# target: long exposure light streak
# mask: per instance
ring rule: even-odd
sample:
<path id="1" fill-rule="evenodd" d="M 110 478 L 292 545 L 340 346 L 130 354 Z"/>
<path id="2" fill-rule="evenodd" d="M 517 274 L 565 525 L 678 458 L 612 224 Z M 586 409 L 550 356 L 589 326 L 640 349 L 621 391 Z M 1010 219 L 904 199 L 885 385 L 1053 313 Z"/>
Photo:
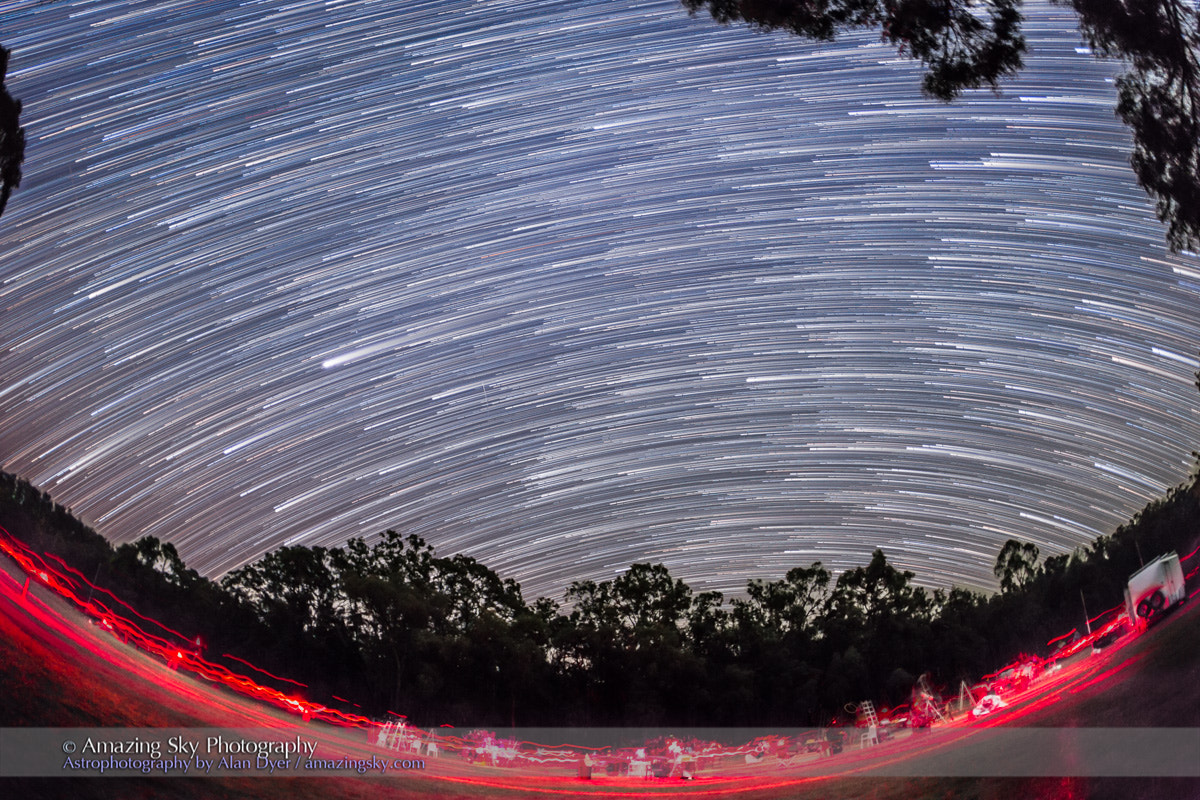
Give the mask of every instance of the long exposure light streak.
<path id="1" fill-rule="evenodd" d="M 71 568 L 60 570 L 61 560 L 49 553 L 39 554 L 0 527 L 0 599 L 9 604 L 6 615 L 36 619 L 42 636 L 56 635 L 60 647 L 80 647 L 92 657 L 110 658 L 95 647 L 94 634 L 83 635 L 75 611 L 81 611 L 107 632 L 176 670 L 225 686 L 251 699 L 280 707 L 307 722 L 317 719 L 344 728 L 364 728 L 367 747 L 405 755 L 390 763 L 424 770 L 427 760 L 451 754 L 473 766 L 504 767 L 509 775 L 485 774 L 439 774 L 437 781 L 559 794 L 553 771 L 579 766 L 578 778 L 591 780 L 593 767 L 616 784 L 597 790 L 596 795 L 633 796 L 622 787 L 652 778 L 688 782 L 696 778 L 708 788 L 688 787 L 687 796 L 732 795 L 744 791 L 780 788 L 833 775 L 885 773 L 894 766 L 909 775 L 932 769 L 934 774 L 959 774 L 952 765 L 903 767 L 905 762 L 965 741 L 971 730 L 1007 727 L 1068 697 L 1110 682 L 1149 656 L 1145 651 L 1125 657 L 1122 649 L 1140 634 L 1119 617 L 1097 632 L 1059 649 L 1051 660 L 1023 657 L 968 690 L 972 704 L 977 688 L 984 697 L 977 706 L 939 699 L 939 736 L 937 740 L 908 730 L 917 709 L 904 706 L 877 718 L 874 707 L 846 707 L 855 717 L 853 726 L 768 731 L 748 740 L 747 729 L 692 729 L 620 744 L 591 745 L 554 742 L 499 737 L 494 732 L 475 728 L 464 735 L 447 726 L 425 730 L 401 720 L 373 721 L 282 694 L 184 649 L 188 646 L 155 636 L 91 598 L 96 590 L 108 595 L 115 604 L 180 639 L 188 638 L 142 615 Z M 175 691 L 203 706 L 213 695 L 173 680 Z M 1111 632 L 1115 638 L 1100 653 L 1074 657 Z M 885 739 L 904 744 L 902 751 L 893 746 L 878 759 L 872 756 Z M 230 659 L 282 681 L 237 657 L 225 654 Z M 1012 757 L 1009 749 L 993 761 L 993 766 Z M 56 608 L 46 601 L 62 599 L 70 605 Z M 1067 756 L 1075 769 L 1079 768 L 1079 753 Z M 1056 775 L 1061 762 L 1041 766 Z M 1034 774 L 1018 764 L 1013 775 Z M 248 744 L 239 737 L 228 742 L 231 747 Z M 121 659 L 128 670 L 133 664 L 123 651 Z M 351 759 L 363 774 L 366 761 Z M 1031 746 L 1046 751 L 1046 740 Z M 1194 766 L 1186 750 L 1183 763 Z M 1145 766 L 1134 759 L 1138 775 Z M 577 735 L 583 729 L 561 729 Z M 981 776 L 995 768 L 983 766 Z"/>
<path id="2" fill-rule="evenodd" d="M 1060 554 L 1110 530 L 1186 475 L 1200 436 L 1194 375 L 1200 343 L 1200 259 L 1164 250 L 1164 232 L 1128 167 L 1129 136 L 1113 115 L 1115 69 L 1082 49 L 1069 8 L 1030 3 L 1030 68 L 998 96 L 979 92 L 947 107 L 920 97 L 918 69 L 868 33 L 820 47 L 691 18 L 675 2 L 308 2 L 14 0 L 0 9 L 0 43 L 13 50 L 8 88 L 25 103 L 27 173 L 0 223 L 0 459 L 4 468 L 30 480 L 117 542 L 149 534 L 174 543 L 190 566 L 214 577 L 283 544 L 332 545 L 389 528 L 422 536 L 444 553 L 464 552 L 521 583 L 527 597 L 560 594 L 571 579 L 606 579 L 636 561 L 660 561 L 695 588 L 740 592 L 748 581 L 820 559 L 835 571 L 865 563 L 876 546 L 925 584 L 994 588 L 991 563 L 1010 536 Z"/>

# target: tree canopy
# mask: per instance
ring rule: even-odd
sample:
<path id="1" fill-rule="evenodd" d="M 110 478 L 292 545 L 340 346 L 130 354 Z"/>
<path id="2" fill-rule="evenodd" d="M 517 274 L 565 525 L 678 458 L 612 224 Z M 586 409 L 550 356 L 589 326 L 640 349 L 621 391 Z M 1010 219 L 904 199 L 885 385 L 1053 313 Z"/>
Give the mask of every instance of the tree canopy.
<path id="1" fill-rule="evenodd" d="M 565 592 L 566 609 L 546 597 L 527 605 L 517 584 L 465 555 L 441 556 L 422 538 L 388 530 L 372 542 L 356 538 L 339 548 L 286 546 L 213 582 L 187 567 L 173 545 L 149 537 L 113 548 L 46 495 L 17 477 L 0 472 L 0 527 L 97 585 L 97 597 L 112 594 L 130 604 L 107 603 L 133 626 L 156 618 L 190 641 L 203 641 L 209 658 L 240 672 L 248 662 L 268 671 L 254 675 L 317 703 L 356 703 L 355 713 L 383 716 L 395 709 L 419 724 L 526 725 L 793 725 L 826 722 L 850 701 L 906 702 L 918 675 L 949 689 L 993 671 L 1020 653 L 1042 653 L 1085 625 L 1084 607 L 1108 619 L 1120 609 L 1125 582 L 1147 554 L 1192 552 L 1200 536 L 1200 480 L 1180 486 L 1089 547 L 1043 559 L 1033 544 L 1008 541 L 995 562 L 1004 591 L 991 597 L 960 588 L 928 592 L 877 549 L 866 565 L 833 574 L 820 563 L 794 567 L 781 578 L 752 580 L 743 596 L 727 602 L 718 591 L 696 593 L 662 564 L 637 563 L 611 580 L 574 582 Z"/>
<path id="2" fill-rule="evenodd" d="M 1167 227 L 1166 241 L 1172 250 L 1195 249 L 1200 243 L 1200 15 L 1189 0 L 1054 0 L 1075 8 L 1082 35 L 1098 57 L 1121 59 L 1128 69 L 1116 80 L 1116 112 L 1131 129 L 1134 147 L 1130 162 L 1139 183 L 1154 200 L 1158 217 Z M 966 90 L 988 87 L 997 92 L 1001 81 L 1020 72 L 1026 50 L 1020 0 L 681 0 L 692 14 L 706 8 L 715 20 L 726 24 L 741 21 L 765 30 L 784 30 L 806 39 L 825 42 L 850 29 L 879 28 L 882 38 L 926 67 L 922 88 L 926 95 L 949 103 Z"/>
<path id="3" fill-rule="evenodd" d="M 20 186 L 21 176 L 21 168 L 24 159 L 25 139 L 24 129 L 18 125 L 22 104 L 8 93 L 4 80 L 11 51 L 0 46 L 0 215 L 2 215 L 12 190 Z"/>
<path id="4" fill-rule="evenodd" d="M 1037 577 L 1040 573 L 1037 563 L 1039 556 L 1039 548 L 1030 542 L 1023 543 L 1010 538 L 1002 548 L 997 558 L 994 568 L 994 574 L 999 579 L 1002 592 L 1010 592 L 1021 588 Z"/>

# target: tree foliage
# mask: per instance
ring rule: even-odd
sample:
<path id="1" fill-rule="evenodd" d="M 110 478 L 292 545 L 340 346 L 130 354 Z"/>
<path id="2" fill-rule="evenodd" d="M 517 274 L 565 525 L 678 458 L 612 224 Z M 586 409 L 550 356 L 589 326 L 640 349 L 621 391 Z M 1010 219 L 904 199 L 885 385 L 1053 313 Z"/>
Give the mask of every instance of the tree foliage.
<path id="1" fill-rule="evenodd" d="M 1132 130 L 1134 149 L 1130 161 L 1139 183 L 1155 201 L 1157 216 L 1167 227 L 1167 243 L 1173 250 L 1194 249 L 1200 244 L 1200 26 L 1195 5 L 1187 0 L 1056 0 L 1072 6 L 1078 15 L 1081 32 L 1098 56 L 1122 59 L 1129 69 L 1118 79 L 1116 112 Z M 705 9 L 721 24 L 742 21 L 766 30 L 784 30 L 809 40 L 828 41 L 840 32 L 857 28 L 879 28 L 883 39 L 926 66 L 922 87 L 927 96 L 949 102 L 966 90 L 988 87 L 997 92 L 1001 81 L 1020 72 L 1026 50 L 1020 0 L 681 0 L 692 14 Z"/>
<path id="2" fill-rule="evenodd" d="M 732 603 L 733 613 L 743 626 L 766 632 L 813 632 L 829 596 L 830 573 L 817 561 L 809 567 L 797 567 L 789 571 L 783 580 L 769 582 L 759 579 L 748 582 L 746 599 L 734 599 Z"/>
<path id="3" fill-rule="evenodd" d="M 1011 539 L 1003 546 L 997 558 L 993 571 L 1000 583 L 1001 591 L 1008 592 L 1023 588 L 1038 576 L 1042 572 L 1037 564 L 1040 552 L 1036 545 L 1028 542 L 1024 543 Z"/>
<path id="4" fill-rule="evenodd" d="M 1157 216 L 1168 226 L 1167 239 L 1172 249 L 1191 249 L 1200 244 L 1200 24 L 1195 5 L 1187 0 L 1070 0 L 1079 17 L 1082 34 L 1098 55 L 1124 60 L 1128 68 L 1116 81 L 1118 96 L 1117 112 L 1133 132 L 1134 148 L 1130 161 L 1140 183 L 1155 200 Z"/>
<path id="5" fill-rule="evenodd" d="M 337 548 L 290 546 L 277 550 L 213 583 L 186 566 L 173 545 L 148 537 L 114 548 L 35 488 L 7 474 L 0 476 L 0 525 L 39 550 L 54 553 L 90 579 L 176 631 L 204 640 L 213 659 L 226 653 L 305 684 L 304 695 L 320 704 L 351 697 L 368 714 L 404 713 L 420 725 L 805 725 L 826 723 L 848 703 L 870 698 L 884 705 L 905 702 L 917 676 L 928 673 L 935 684 L 952 687 L 994 671 L 1021 653 L 1047 653 L 1047 642 L 1085 623 L 1084 603 L 1092 613 L 1121 604 L 1124 583 L 1143 559 L 1173 549 L 1184 555 L 1200 543 L 1200 481 L 1178 487 L 1087 548 L 1045 559 L 1032 544 L 1008 541 L 997 556 L 995 572 L 1004 591 L 991 597 L 958 588 L 928 592 L 877 549 L 866 564 L 834 576 L 820 563 L 793 568 L 782 579 L 750 581 L 743 596 L 727 602 L 720 592 L 695 592 L 661 564 L 637 563 L 611 581 L 577 581 L 566 591 L 564 607 L 545 597 L 527 605 L 518 586 L 465 555 L 443 557 L 419 537 L 387 531 L 372 541 L 356 538 Z"/>
<path id="6" fill-rule="evenodd" d="M 682 0 L 692 14 L 706 8 L 714 19 L 725 24 L 742 21 L 765 30 L 785 30 L 802 38 L 831 42 L 838 33 L 857 28 L 880 28 L 882 38 L 923 63 L 926 68 L 923 89 L 928 96 L 949 101 L 965 90 L 987 86 L 998 90 L 1000 80 L 1015 74 L 1024 66 L 1022 58 L 1027 48 L 1023 34 L 1019 0 L 808 0 Z"/>
<path id="7" fill-rule="evenodd" d="M 25 133 L 19 122 L 22 103 L 11 96 L 4 83 L 11 51 L 0 46 L 0 215 L 2 215 L 12 191 L 20 185 L 25 147 Z"/>

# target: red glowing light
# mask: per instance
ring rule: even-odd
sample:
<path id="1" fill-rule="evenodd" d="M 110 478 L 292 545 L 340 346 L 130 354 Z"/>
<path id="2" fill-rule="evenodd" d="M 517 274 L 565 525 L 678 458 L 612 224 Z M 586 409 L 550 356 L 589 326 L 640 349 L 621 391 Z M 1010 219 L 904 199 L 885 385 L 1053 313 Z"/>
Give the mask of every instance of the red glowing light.
<path id="1" fill-rule="evenodd" d="M 393 750 L 414 742 L 424 749 L 416 752 L 456 751 L 465 759 L 501 766 L 547 769 L 580 763 L 585 757 L 600 765 L 634 761 L 634 749 L 626 751 L 605 747 L 591 748 L 567 744 L 545 745 L 530 741 L 505 740 L 478 730 L 464 737 L 449 735 L 450 723 L 428 732 L 407 724 L 405 716 L 388 710 L 389 715 L 405 722 L 378 723 L 284 694 L 207 660 L 188 641 L 187 650 L 177 649 L 179 644 L 149 633 L 91 596 L 98 592 L 116 608 L 128 609 L 135 616 L 174 636 L 179 634 L 129 608 L 125 603 L 70 568 L 39 570 L 46 560 L 0 531 L 0 550 L 8 554 L 30 575 L 35 568 L 48 588 L 60 594 L 121 639 L 157 656 L 173 653 L 185 670 L 214 683 L 218 682 L 250 698 L 302 715 L 304 720 L 316 719 L 347 727 L 368 728 L 368 740 Z M 1093 677 L 1083 663 L 1097 663 L 1089 658 L 1063 665 L 1062 659 L 1128 623 L 1120 614 L 1095 633 L 1082 638 L 1075 629 L 1046 643 L 1050 645 L 1076 636 L 1069 644 L 1059 646 L 1055 671 L 1031 669 L 1049 662 L 1024 658 L 987 677 L 1006 680 L 1005 696 L 1012 704 L 968 727 L 966 719 L 940 721 L 955 736 L 966 736 L 976 728 L 1005 724 L 1115 676 L 1134 662 L 1121 663 Z M 756 780 L 704 777 L 705 789 L 688 791 L 689 795 L 727 796 L 793 786 L 825 778 L 808 776 L 801 779 L 765 779 L 761 774 Z M 722 759 L 762 760 L 772 755 L 782 759 L 774 749 L 783 737 L 763 737 L 735 748 L 711 743 L 693 753 L 696 761 Z M 520 789 L 543 794 L 578 794 L 578 789 L 562 789 L 545 784 L 556 779 L 546 774 L 530 778 L 527 773 L 522 780 L 439 776 L 439 780 L 485 787 Z M 878 767 L 881 759 L 867 754 L 865 746 L 846 755 L 852 759 L 873 759 L 869 765 L 849 763 L 845 774 Z M 646 793 L 628 785 L 618 790 L 598 785 L 589 795 L 641 797 Z M 271 673 L 230 654 L 222 655 L 270 678 L 304 687 L 301 683 Z M 1028 668 L 1033 686 L 1027 690 L 1018 687 L 1014 679 Z M 646 745 L 642 750 L 661 764 L 664 751 Z M 913 748 L 889 758 L 892 762 L 912 757 Z M 1119 610 L 1120 606 L 1093 617 L 1091 624 Z M 87 601 L 79 599 L 80 587 L 91 587 Z M 909 709 L 901 707 L 890 712 L 893 719 Z M 334 694 L 333 699 L 346 704 L 351 702 Z M 63 563 L 49 553 L 46 558 Z"/>
<path id="2" fill-rule="evenodd" d="M 266 675 L 275 680 L 294 684 L 303 688 L 308 688 L 307 684 L 288 678 L 282 677 L 256 666 L 245 660 L 231 654 L 225 653 L 221 656 L 236 661 L 256 671 Z"/>
<path id="3" fill-rule="evenodd" d="M 81 584 L 47 564 L 44 558 L 0 527 L 0 549 L 28 574 L 38 575 L 47 586 L 88 615 L 119 632 L 121 639 L 159 657 L 176 667 L 182 664 L 200 677 L 213 682 L 219 682 L 239 693 L 282 708 L 301 710 L 306 720 L 312 716 L 335 725 L 353 727 L 368 727 L 373 724 L 369 719 L 318 706 L 308 706 L 292 700 L 276 690 L 265 687 L 244 676 L 236 674 L 221 665 L 210 662 L 196 654 L 186 658 L 178 644 L 149 633 L 132 621 L 122 618 L 100 601 L 81 599 L 77 591 Z M 186 642 L 190 653 L 192 639 L 138 612 L 107 589 L 93 585 L 74 570 L 63 564 L 65 572 L 74 574 L 94 592 L 100 592 L 134 616 Z M 234 659 L 268 675 L 265 671 L 236 658 Z M 48 558 L 62 564 L 57 556 L 47 554 Z"/>
<path id="4" fill-rule="evenodd" d="M 1089 625 L 1095 622 L 1105 616 L 1111 613 L 1122 610 L 1124 606 L 1122 604 L 1109 609 L 1100 613 L 1088 620 Z"/>
<path id="5" fill-rule="evenodd" d="M 1069 637 L 1077 633 L 1078 628 L 1074 628 L 1067 633 L 1060 636 L 1052 639 L 1047 642 L 1048 647 L 1052 645 L 1056 642 L 1060 641 Z"/>

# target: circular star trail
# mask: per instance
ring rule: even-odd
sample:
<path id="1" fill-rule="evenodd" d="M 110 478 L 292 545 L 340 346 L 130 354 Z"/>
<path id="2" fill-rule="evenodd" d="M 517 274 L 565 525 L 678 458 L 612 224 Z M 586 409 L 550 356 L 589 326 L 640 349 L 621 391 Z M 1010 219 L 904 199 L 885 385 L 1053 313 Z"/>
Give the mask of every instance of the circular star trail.
<path id="1" fill-rule="evenodd" d="M 1047 554 L 1067 552 L 1116 526 L 1186 476 L 1200 435 L 1194 375 L 1200 338 L 1200 258 L 1165 251 L 1163 230 L 1128 166 L 1129 136 L 1113 115 L 1115 66 L 1083 50 L 1068 8 L 1031 5 L 1029 68 L 998 95 L 977 92 L 949 106 L 921 98 L 919 69 L 867 31 L 824 46 L 691 18 L 672 0 L 606 2 L 18 0 L 0 12 L 0 41 L 13 50 L 8 86 L 25 104 L 27 173 L 0 223 L 0 459 L 118 543 L 149 534 L 175 543 L 188 564 L 213 577 L 286 544 L 330 546 L 390 529 L 421 535 L 442 553 L 464 552 L 521 583 L 527 597 L 558 596 L 572 579 L 608 579 L 637 561 L 662 562 L 694 588 L 741 592 L 747 582 L 819 560 L 836 571 L 866 563 L 875 547 L 929 586 L 994 587 L 991 565 L 1005 539 L 1033 541 Z"/>

